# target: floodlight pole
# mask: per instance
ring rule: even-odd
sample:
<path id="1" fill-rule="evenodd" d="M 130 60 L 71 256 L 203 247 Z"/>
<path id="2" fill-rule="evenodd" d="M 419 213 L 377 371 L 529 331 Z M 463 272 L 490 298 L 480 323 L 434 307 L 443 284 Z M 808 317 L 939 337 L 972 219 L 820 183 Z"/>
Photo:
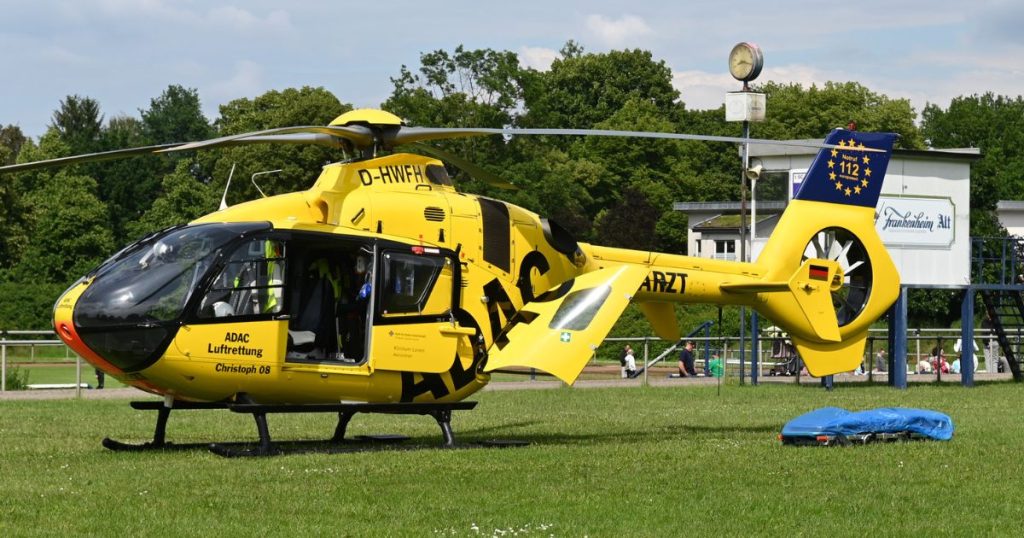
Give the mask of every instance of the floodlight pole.
<path id="1" fill-rule="evenodd" d="M 743 133 L 740 202 L 740 263 L 749 263 L 747 243 L 747 210 L 746 201 L 747 193 L 746 178 L 749 165 L 749 145 L 750 121 L 764 121 L 764 94 L 750 91 L 749 82 L 757 78 L 763 65 L 763 55 L 755 43 L 743 42 L 734 46 L 729 56 L 729 69 L 732 76 L 743 83 L 742 91 L 727 93 L 725 102 L 726 121 L 742 121 Z M 739 348 L 740 368 L 739 379 L 741 386 L 745 381 L 745 344 L 746 318 L 745 307 L 741 305 L 739 324 Z"/>
<path id="2" fill-rule="evenodd" d="M 749 166 L 749 141 L 745 141 L 742 146 L 742 167 L 740 175 L 741 179 L 740 200 L 740 262 L 749 262 L 747 248 L 747 234 L 746 230 L 747 224 L 747 199 L 746 172 Z M 739 316 L 739 385 L 745 385 L 745 331 L 746 319 L 745 307 L 741 305 Z M 743 139 L 748 140 L 750 132 L 750 124 L 749 120 L 743 120 Z M 748 89 L 745 83 L 744 90 Z"/>

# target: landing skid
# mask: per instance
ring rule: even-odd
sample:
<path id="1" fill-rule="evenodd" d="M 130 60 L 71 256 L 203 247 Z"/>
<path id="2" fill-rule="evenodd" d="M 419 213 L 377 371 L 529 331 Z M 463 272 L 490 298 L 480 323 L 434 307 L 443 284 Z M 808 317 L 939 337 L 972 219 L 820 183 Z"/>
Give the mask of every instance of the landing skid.
<path id="1" fill-rule="evenodd" d="M 328 404 L 267 404 L 224 402 L 211 403 L 173 402 L 172 407 L 167 407 L 164 402 L 150 401 L 131 402 L 132 408 L 139 410 L 156 410 L 158 414 L 153 440 L 145 443 L 131 444 L 105 438 L 102 443 L 105 448 L 116 451 L 181 450 L 205 448 L 218 455 L 225 457 L 269 456 L 281 453 L 283 447 L 286 452 L 305 451 L 347 452 L 367 450 L 384 445 L 393 445 L 410 438 L 400 435 L 358 436 L 350 439 L 346 437 L 347 427 L 353 416 L 359 413 L 415 414 L 432 416 L 439 425 L 442 435 L 441 448 L 455 448 L 456 444 L 450 423 L 452 411 L 473 409 L 477 402 L 435 403 L 397 403 L 375 404 L 368 403 Z M 206 444 L 202 443 L 175 444 L 166 441 L 166 427 L 171 411 L 176 410 L 227 409 L 236 413 L 247 413 L 252 415 L 256 423 L 259 439 L 256 444 L 235 442 Z M 328 440 L 272 442 L 266 417 L 270 413 L 320 413 L 325 412 L 338 413 L 338 422 L 333 436 Z M 522 446 L 527 443 L 512 441 L 498 441 L 475 445 L 496 447 Z"/>

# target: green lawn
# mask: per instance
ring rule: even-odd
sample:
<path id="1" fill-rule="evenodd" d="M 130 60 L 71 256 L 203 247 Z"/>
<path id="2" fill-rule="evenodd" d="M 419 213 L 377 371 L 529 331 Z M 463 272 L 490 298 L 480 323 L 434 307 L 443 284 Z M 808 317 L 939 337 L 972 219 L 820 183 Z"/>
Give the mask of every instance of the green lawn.
<path id="1" fill-rule="evenodd" d="M 104 535 L 151 536 L 513 536 L 533 536 L 832 535 L 1016 535 L 1024 518 L 1023 430 L 1018 411 L 1024 398 L 1024 387 L 1003 382 L 965 389 L 957 385 L 926 385 L 899 392 L 883 386 L 842 386 L 830 393 L 811 386 L 782 385 L 714 387 L 567 389 L 481 393 L 477 411 L 455 413 L 453 424 L 459 442 L 497 438 L 530 440 L 529 447 L 504 449 L 381 451 L 345 454 L 295 454 L 263 459 L 222 459 L 203 450 L 153 453 L 113 453 L 99 446 L 103 436 L 139 441 L 150 437 L 155 414 L 130 410 L 126 401 L 0 401 L 1 485 L 0 536 Z M 856 409 L 884 406 L 926 407 L 951 414 L 957 429 L 952 442 L 916 442 L 839 448 L 783 447 L 776 439 L 782 424 L 799 414 L 827 404 Z M 183 442 L 255 439 L 251 418 L 220 410 L 172 414 L 168 439 Z M 428 417 L 356 416 L 349 433 L 404 433 L 413 436 L 412 444 L 434 445 L 441 436 Z M 328 436 L 334 428 L 331 416 L 271 415 L 271 432 L 277 440 Z"/>

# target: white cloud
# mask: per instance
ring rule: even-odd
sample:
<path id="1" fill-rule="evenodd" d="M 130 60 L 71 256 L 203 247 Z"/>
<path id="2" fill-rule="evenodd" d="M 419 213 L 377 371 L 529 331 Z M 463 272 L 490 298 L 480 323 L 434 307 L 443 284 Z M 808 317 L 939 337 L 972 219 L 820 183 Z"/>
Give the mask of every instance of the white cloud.
<path id="1" fill-rule="evenodd" d="M 118 20 L 122 21 L 139 19 L 142 24 L 179 25 L 194 30 L 198 27 L 206 27 L 246 32 L 279 32 L 291 30 L 292 26 L 289 14 L 281 10 L 274 10 L 264 15 L 258 15 L 251 11 L 237 6 L 219 6 L 204 10 L 205 4 L 192 5 L 162 0 L 100 0 L 94 12 L 90 13 L 90 7 L 65 4 L 65 14 L 96 18 L 108 21 Z"/>
<path id="2" fill-rule="evenodd" d="M 605 46 L 615 47 L 627 44 L 629 41 L 654 33 L 643 19 L 634 15 L 624 15 L 618 19 L 611 19 L 601 15 L 594 14 L 586 17 L 585 24 L 588 31 Z"/>
<path id="3" fill-rule="evenodd" d="M 44 61 L 65 66 L 79 66 L 91 64 L 92 62 L 89 58 L 59 45 L 48 45 L 39 49 L 38 54 L 40 58 Z"/>
<path id="4" fill-rule="evenodd" d="M 549 48 L 521 46 L 519 50 L 518 55 L 520 63 L 523 67 L 532 68 L 541 71 L 545 71 L 549 70 L 552 62 L 560 56 L 559 52 Z"/>
<path id="5" fill-rule="evenodd" d="M 278 10 L 270 12 L 264 17 L 259 17 L 246 10 L 233 6 L 217 7 L 209 12 L 204 17 L 206 22 L 214 26 L 227 26 L 244 31 L 288 31 L 291 27 L 290 17 L 287 12 Z"/>
<path id="6" fill-rule="evenodd" d="M 260 93 L 265 89 L 264 70 L 262 66 L 252 61 L 245 60 L 236 63 L 232 73 L 229 78 L 211 83 L 202 88 L 202 94 L 209 97 L 203 100 L 209 103 L 224 103 L 230 100 L 246 96 L 254 96 Z"/>

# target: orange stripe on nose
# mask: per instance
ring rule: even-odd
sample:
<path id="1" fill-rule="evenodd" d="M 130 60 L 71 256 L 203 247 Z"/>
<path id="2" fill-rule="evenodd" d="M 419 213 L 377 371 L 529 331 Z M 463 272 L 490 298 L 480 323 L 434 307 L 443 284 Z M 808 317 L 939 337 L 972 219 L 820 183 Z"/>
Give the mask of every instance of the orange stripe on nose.
<path id="1" fill-rule="evenodd" d="M 120 375 L 124 374 L 123 370 L 102 358 L 92 350 L 83 342 L 74 326 L 71 322 L 62 320 L 55 323 L 56 327 L 56 331 L 61 340 L 73 351 L 91 364 L 103 370 L 107 373 L 113 375 Z"/>

